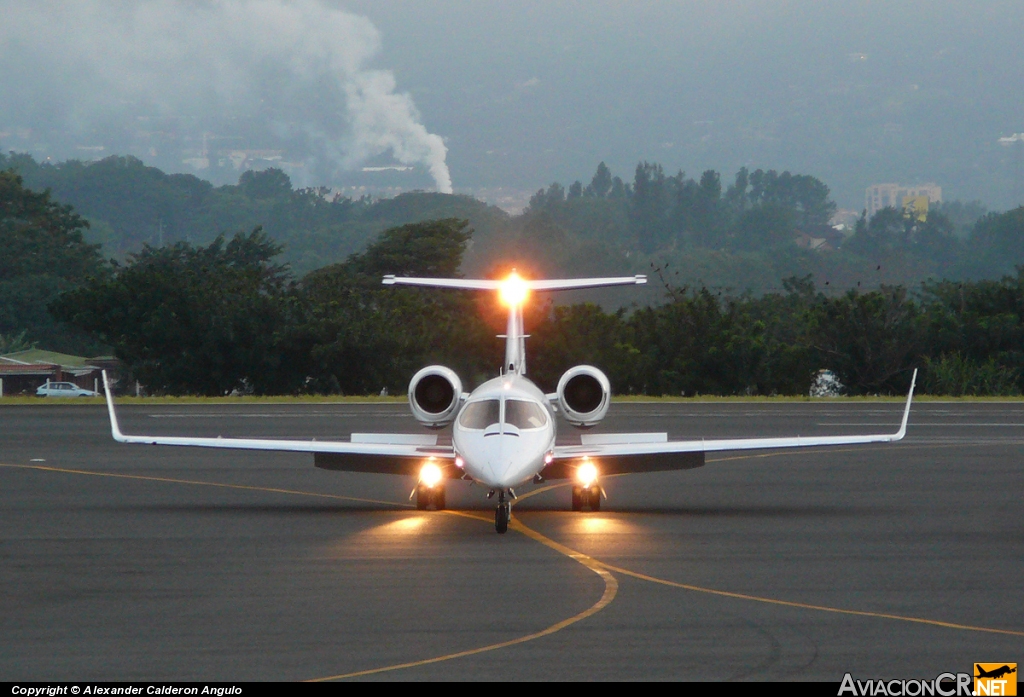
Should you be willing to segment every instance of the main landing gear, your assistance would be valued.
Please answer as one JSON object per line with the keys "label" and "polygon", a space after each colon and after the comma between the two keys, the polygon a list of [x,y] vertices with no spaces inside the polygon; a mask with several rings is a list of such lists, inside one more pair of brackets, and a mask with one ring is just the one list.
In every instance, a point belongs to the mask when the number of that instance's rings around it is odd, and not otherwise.
{"label": "main landing gear", "polygon": [[572,486],[572,511],[582,511],[585,507],[593,511],[600,511],[600,506],[602,493],[600,485],[594,484],[589,487],[585,487],[577,485]]}
{"label": "main landing gear", "polygon": [[417,486],[414,493],[416,501],[416,508],[419,510],[426,510],[432,506],[436,511],[444,510],[446,505],[446,495],[444,483],[441,482],[432,487],[420,482]]}
{"label": "main landing gear", "polygon": [[511,517],[511,502],[505,500],[505,491],[501,489],[498,493],[499,504],[495,512],[495,529],[498,534],[506,534]]}

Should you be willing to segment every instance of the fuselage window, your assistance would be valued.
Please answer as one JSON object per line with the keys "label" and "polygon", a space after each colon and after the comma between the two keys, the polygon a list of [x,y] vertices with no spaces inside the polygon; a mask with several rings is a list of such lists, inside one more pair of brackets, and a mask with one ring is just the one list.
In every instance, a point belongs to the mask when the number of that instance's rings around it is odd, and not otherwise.
{"label": "fuselage window", "polygon": [[535,402],[509,399],[505,403],[505,422],[520,429],[530,429],[543,427],[547,422],[547,416],[543,407]]}
{"label": "fuselage window", "polygon": [[500,419],[500,404],[499,400],[480,400],[482,401],[472,402],[467,405],[462,412],[459,419],[459,423],[463,428],[472,429],[484,429],[493,424],[499,423]]}

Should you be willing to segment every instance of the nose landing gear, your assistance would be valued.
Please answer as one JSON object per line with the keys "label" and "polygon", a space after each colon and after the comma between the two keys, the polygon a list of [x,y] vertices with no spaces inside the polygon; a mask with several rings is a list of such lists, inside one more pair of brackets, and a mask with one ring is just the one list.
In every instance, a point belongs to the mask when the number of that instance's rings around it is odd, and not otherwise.
{"label": "nose landing gear", "polygon": [[505,500],[505,490],[498,491],[499,503],[495,512],[495,529],[498,534],[506,534],[511,517],[511,502]]}

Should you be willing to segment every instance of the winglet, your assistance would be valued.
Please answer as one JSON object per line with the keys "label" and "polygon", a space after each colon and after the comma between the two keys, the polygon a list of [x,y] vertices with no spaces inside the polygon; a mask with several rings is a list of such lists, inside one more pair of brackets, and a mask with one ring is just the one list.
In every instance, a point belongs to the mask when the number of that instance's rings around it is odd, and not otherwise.
{"label": "winglet", "polygon": [[899,431],[894,436],[893,440],[901,440],[905,435],[910,411],[915,385],[916,383],[917,369],[915,369],[912,376],[911,385],[908,394],[904,413]]}
{"label": "winglet", "polygon": [[106,371],[104,370],[102,373],[104,388],[111,426],[111,432],[114,440],[120,442],[126,442],[127,440],[121,432],[118,424],[111,392]]}

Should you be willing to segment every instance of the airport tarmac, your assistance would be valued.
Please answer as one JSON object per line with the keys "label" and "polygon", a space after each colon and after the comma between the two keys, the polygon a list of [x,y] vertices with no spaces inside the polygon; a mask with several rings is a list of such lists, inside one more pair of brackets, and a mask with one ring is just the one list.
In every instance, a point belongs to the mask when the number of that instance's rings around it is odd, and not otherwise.
{"label": "airport tarmac", "polygon": [[[112,441],[102,405],[0,406],[0,681],[164,680],[240,681],[339,678],[402,680],[823,680],[933,677],[942,672],[968,672],[974,662],[1024,662],[1024,403],[915,403],[906,440],[898,444],[766,453],[718,453],[698,470],[610,478],[602,512],[569,513],[569,490],[555,482],[522,487],[509,534],[497,536],[486,491],[464,482],[449,483],[447,512],[418,512],[408,504],[413,479],[317,470],[308,455],[217,451],[120,445]],[[772,436],[895,431],[902,404],[824,401],[811,403],[614,403],[601,431],[667,430],[672,437]],[[405,405],[261,405],[123,406],[118,413],[127,433],[326,438],[362,431],[418,431]]]}

